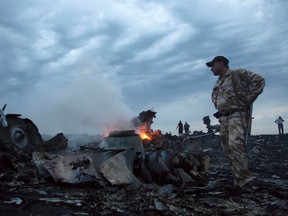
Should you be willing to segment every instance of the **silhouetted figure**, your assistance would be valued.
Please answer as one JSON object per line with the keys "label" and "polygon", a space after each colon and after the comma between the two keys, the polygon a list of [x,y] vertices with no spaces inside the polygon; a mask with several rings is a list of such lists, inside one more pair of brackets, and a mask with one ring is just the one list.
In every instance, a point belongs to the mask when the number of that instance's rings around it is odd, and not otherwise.
{"label": "silhouetted figure", "polygon": [[282,117],[280,115],[275,121],[275,122],[278,126],[279,135],[284,134],[284,130],[283,123],[284,121]]}
{"label": "silhouetted figure", "polygon": [[213,125],[211,125],[211,121],[209,116],[205,116],[204,118],[203,116],[203,122],[206,126],[207,130],[207,133],[214,133],[214,134],[218,132],[220,132],[220,126],[219,124]]}
{"label": "silhouetted figure", "polygon": [[190,132],[190,125],[186,122],[185,121],[184,127],[184,131],[187,136]]}
{"label": "silhouetted figure", "polygon": [[176,128],[176,131],[178,128],[178,132],[179,136],[183,134],[183,124],[180,120]]}
{"label": "silhouetted figure", "polygon": [[205,116],[204,118],[203,116],[203,123],[206,125],[207,131],[208,129],[207,133],[212,133],[213,132],[211,126],[210,122],[211,123],[210,117],[209,119],[209,116]]}

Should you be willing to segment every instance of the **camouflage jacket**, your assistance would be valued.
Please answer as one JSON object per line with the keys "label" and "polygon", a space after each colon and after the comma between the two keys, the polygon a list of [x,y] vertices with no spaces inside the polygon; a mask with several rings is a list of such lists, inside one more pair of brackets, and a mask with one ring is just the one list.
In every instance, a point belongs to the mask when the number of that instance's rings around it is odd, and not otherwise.
{"label": "camouflage jacket", "polygon": [[[259,75],[244,69],[237,69],[233,70],[229,69],[225,75],[221,80],[219,76],[219,78],[216,82],[213,89],[212,96],[212,101],[216,109],[220,112],[226,112],[232,109],[247,108],[251,105],[262,92],[265,85],[265,79]],[[233,86],[235,85],[235,90]],[[233,78],[234,80],[234,84],[233,83]]]}

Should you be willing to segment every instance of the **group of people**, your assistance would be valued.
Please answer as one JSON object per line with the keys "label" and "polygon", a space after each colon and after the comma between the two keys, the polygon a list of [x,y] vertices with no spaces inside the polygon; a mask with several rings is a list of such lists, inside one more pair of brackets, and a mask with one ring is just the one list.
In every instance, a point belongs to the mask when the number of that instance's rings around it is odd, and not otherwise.
{"label": "group of people", "polygon": [[184,126],[183,124],[181,120],[180,120],[178,124],[177,123],[176,131],[178,128],[178,134],[180,137],[183,133],[183,128],[184,130],[184,132],[187,136],[190,132],[190,126],[185,120]]}
{"label": "group of people", "polygon": [[[184,134],[188,135],[191,131],[190,130],[190,126],[186,121],[183,126],[181,119],[177,125],[176,130],[178,129],[178,134],[179,136],[183,135],[183,128],[184,130]],[[275,121],[275,122],[278,126],[278,129],[279,135],[283,135],[284,133],[284,127],[283,125],[284,121],[282,117],[280,115]]]}

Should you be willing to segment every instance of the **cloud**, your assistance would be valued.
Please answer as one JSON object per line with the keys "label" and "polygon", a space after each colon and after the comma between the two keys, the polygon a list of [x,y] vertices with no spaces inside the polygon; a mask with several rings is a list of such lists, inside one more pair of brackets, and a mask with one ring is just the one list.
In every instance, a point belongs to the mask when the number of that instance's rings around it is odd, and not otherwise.
{"label": "cloud", "polygon": [[147,49],[142,52],[138,53],[133,60],[134,61],[143,61],[160,58],[161,53],[162,55],[175,49],[176,46],[180,43],[182,43],[186,41],[190,37],[192,37],[193,31],[193,29],[188,25],[183,24],[179,26],[175,26],[175,28],[171,28],[171,32],[159,40]]}
{"label": "cloud", "polygon": [[[255,107],[256,114],[261,111],[261,121],[255,121],[254,133],[265,133],[275,128],[259,126],[266,116],[276,115],[279,111],[285,117],[288,111],[287,96],[287,82],[286,59],[288,58],[287,17],[288,2],[279,0],[272,1],[266,0],[245,1],[221,0],[189,1],[139,1],[131,0],[119,1],[65,0],[58,2],[28,0],[24,2],[12,0],[0,2],[0,33],[1,37],[0,50],[1,79],[0,92],[0,100],[8,104],[7,109],[27,115],[40,124],[43,130],[52,131],[53,122],[59,122],[54,130],[79,130],[75,125],[81,125],[83,131],[96,127],[100,132],[110,121],[121,116],[126,119],[144,110],[154,107],[159,117],[155,122],[166,130],[173,130],[180,118],[192,121],[196,128],[203,128],[202,115],[214,113],[210,95],[214,83],[217,78],[213,76],[204,63],[220,53],[228,57],[232,68],[243,67],[263,75],[266,80],[266,86]],[[87,118],[93,114],[95,109],[101,115],[101,119]],[[79,120],[69,117],[76,114],[80,115]],[[107,95],[113,100],[107,101],[103,95]],[[51,118],[45,118],[48,112],[52,113]],[[175,114],[173,110],[182,110]],[[109,111],[111,115],[104,115]]]}

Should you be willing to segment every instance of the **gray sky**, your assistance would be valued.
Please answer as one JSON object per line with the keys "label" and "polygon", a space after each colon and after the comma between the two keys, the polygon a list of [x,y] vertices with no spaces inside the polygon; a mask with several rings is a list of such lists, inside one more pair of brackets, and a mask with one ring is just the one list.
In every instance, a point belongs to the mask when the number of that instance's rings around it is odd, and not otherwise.
{"label": "gray sky", "polygon": [[0,60],[1,72],[0,100],[3,105],[7,103],[6,113],[19,113],[31,119],[38,127],[41,133],[90,133],[94,134],[105,133],[109,130],[129,129],[126,123],[142,111],[152,109],[158,113],[151,128],[177,134],[176,127],[179,120],[186,121],[191,125],[191,130],[207,130],[201,119],[208,114],[215,125],[217,121],[213,116],[215,110],[211,100],[211,91],[216,79],[205,63],[217,55],[225,55],[230,61],[230,68],[246,68],[263,76],[267,82],[264,91],[258,98],[254,105],[252,134],[273,134],[278,132],[274,120],[280,115],[286,120],[284,126],[288,125],[288,102],[287,98],[288,84],[287,62],[288,56],[288,1],[282,0],[167,0],[163,1],[137,0],[63,0],[57,1],[37,0],[0,0]]}

